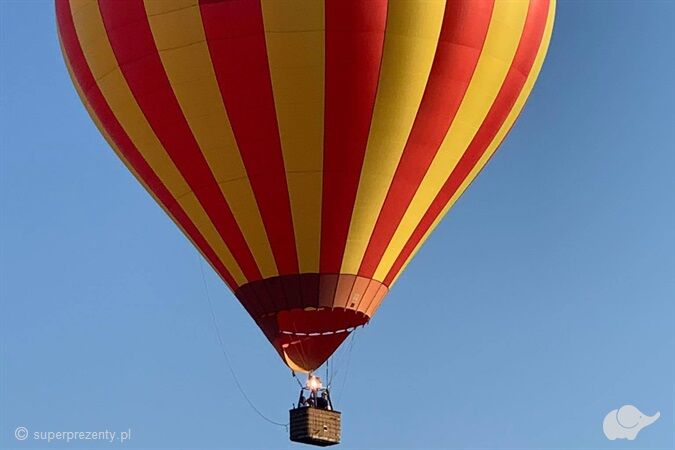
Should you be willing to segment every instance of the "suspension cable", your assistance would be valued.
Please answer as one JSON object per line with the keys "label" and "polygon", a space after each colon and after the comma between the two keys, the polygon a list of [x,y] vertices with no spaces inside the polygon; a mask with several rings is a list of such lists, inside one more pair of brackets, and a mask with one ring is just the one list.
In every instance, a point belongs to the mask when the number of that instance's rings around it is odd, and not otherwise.
{"label": "suspension cable", "polygon": [[232,365],[227,351],[223,341],[217,321],[215,312],[210,295],[203,266],[203,262],[202,258],[199,258],[199,266],[208,304],[214,330],[222,353],[224,357],[229,370],[237,388],[242,396],[254,412],[263,419],[271,424],[278,426],[283,427],[288,431],[288,423],[283,423],[275,421],[269,418],[259,410],[245,392],[241,385]]}
{"label": "suspension cable", "polygon": [[339,399],[340,400],[345,387],[348,376],[351,361],[351,357],[354,345],[356,335],[358,328],[356,328],[352,333],[346,354],[346,358],[345,369],[343,376],[342,385],[338,393],[338,396],[335,403],[339,403]]}

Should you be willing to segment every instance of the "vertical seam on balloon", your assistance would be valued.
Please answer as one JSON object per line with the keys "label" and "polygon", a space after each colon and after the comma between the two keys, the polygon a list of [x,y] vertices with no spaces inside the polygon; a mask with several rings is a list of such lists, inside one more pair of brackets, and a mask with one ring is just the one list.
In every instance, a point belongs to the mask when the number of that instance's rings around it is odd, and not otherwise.
{"label": "vertical seam on balloon", "polygon": [[363,291],[363,295],[361,295],[357,304],[356,304],[354,309],[357,311],[361,311],[361,305],[366,295],[365,295],[370,287],[370,286],[375,280],[368,278],[368,282],[366,286]]}
{"label": "vertical seam on balloon", "polygon": [[[334,285],[331,290],[333,291],[329,297],[331,300],[331,304],[330,308],[334,308],[335,302],[335,297],[337,292],[337,288],[339,281],[340,274],[336,274],[336,281]],[[324,273],[322,276],[327,277]]]}
{"label": "vertical seam on balloon", "polygon": [[[366,309],[364,313],[369,319],[374,316],[375,313],[379,307],[382,303],[388,292],[387,286],[383,284],[380,284],[371,301]],[[380,291],[384,291],[381,296],[379,295]]]}
{"label": "vertical seam on balloon", "polygon": [[278,281],[278,287],[277,292],[278,290],[281,294],[282,299],[284,304],[282,306],[282,310],[286,310],[289,309],[289,305],[288,298],[285,291],[281,278],[278,275],[277,277],[273,277],[269,279],[270,281],[268,282],[274,282],[271,280],[276,280],[277,283]]}
{"label": "vertical seam on balloon", "polygon": [[[439,77],[443,74],[436,71],[442,64],[439,59],[443,56],[440,46],[444,34],[455,30],[448,31],[443,25],[427,86],[400,159],[389,186],[381,209],[377,218],[358,271],[360,275],[369,277],[373,275],[383,254],[412,199],[441,145],[444,136],[447,132],[460,106],[468,88],[467,83],[453,109],[449,114],[447,124],[442,124],[445,130],[438,143],[429,153],[424,170],[414,181],[414,185],[406,193],[406,199],[402,204],[400,199],[391,195],[397,190],[407,189],[405,179],[415,167],[414,160],[418,157],[413,157],[414,145],[416,141],[428,138],[428,134],[420,135],[419,129],[424,128],[424,124],[420,124],[420,113],[424,114],[427,106],[435,104],[436,97],[431,97],[431,91],[436,83],[440,83],[444,80]],[[489,1],[490,10],[482,33],[481,49],[477,53],[473,63],[472,74],[474,73],[486,38],[494,5],[494,1]],[[449,15],[452,10],[458,3],[449,1],[446,5],[444,22],[452,20]],[[397,206],[402,210],[396,210]]]}
{"label": "vertical seam on balloon", "polygon": [[[438,216],[460,187],[487,149],[492,141],[508,118],[508,111],[505,115],[485,146],[481,145],[483,134],[490,135],[485,125],[491,120],[499,119],[500,109],[506,106],[509,112],[516,103],[520,93],[525,86],[528,77],[542,43],[550,6],[548,0],[546,0],[546,8],[533,8],[533,1],[529,6],[526,21],[516,53],[497,97],[493,103],[488,114],[457,165],[414,230],[385,277],[384,283],[390,285],[394,277]],[[506,92],[505,87],[510,87],[514,81],[513,74],[514,68],[521,65],[521,57],[529,61],[528,73],[524,76],[512,103],[506,96],[506,104],[502,106]],[[525,53],[531,49],[526,48],[529,33],[536,33],[537,44],[531,47],[535,50],[530,54]],[[461,163],[469,161],[477,156],[475,161],[468,166]],[[540,12],[542,17],[536,16]],[[518,84],[517,77],[514,83]],[[460,179],[456,178],[457,173]]]}
{"label": "vertical seam on balloon", "polygon": [[367,310],[368,311],[375,301],[377,297],[377,293],[379,292],[382,287],[382,282],[377,280],[373,280],[375,281],[374,291],[372,291],[370,298],[367,303],[366,305],[363,305],[362,314],[366,315],[366,317],[371,317],[366,314]]}
{"label": "vertical seam on balloon", "polygon": [[[213,266],[218,268],[218,272],[230,286],[233,290],[237,284],[232,276],[219,259],[192,222],[136,149],[134,144],[126,134],[107,104],[94,79],[82,50],[74,28],[69,1],[58,1],[56,5],[57,24],[60,35],[63,39],[64,57],[71,66],[75,80],[101,123],[105,120],[97,110],[102,108],[102,112],[108,112],[111,126],[117,129],[116,135],[128,145],[117,143],[113,134],[109,135],[123,154],[127,152],[136,157],[131,158],[124,155],[127,160],[141,176],[147,177],[148,187],[154,184],[157,192],[149,188],[162,202],[164,207],[171,211],[171,202],[175,208],[176,220],[184,224],[186,230],[197,242],[201,242],[204,252],[208,254],[207,258]],[[80,77],[91,78],[86,94]],[[79,61],[80,70],[71,64],[74,57]],[[95,102],[90,96],[101,97]],[[66,39],[73,42],[68,43]]]}
{"label": "vertical seam on balloon", "polygon": [[[266,314],[271,313],[269,312],[279,311],[280,309],[275,300],[271,294],[271,292],[268,287],[266,280],[255,284],[254,286],[259,287],[260,291],[261,289],[262,298],[267,306],[265,308]],[[257,298],[261,298],[260,296]]]}
{"label": "vertical seam on balloon", "polygon": [[[279,274],[297,273],[298,269],[298,261],[288,187],[273,96],[260,2],[248,2],[239,4],[256,10],[247,11],[254,16],[256,30],[250,36],[254,36],[261,40],[264,55],[260,52],[257,62],[265,66],[264,86],[256,86],[266,92],[263,107],[272,110],[257,111],[266,116],[268,130],[255,135],[245,128],[251,125],[242,120],[241,114],[245,105],[231,94],[236,94],[222,77],[239,75],[234,72],[229,72],[220,52],[214,50],[214,44],[223,39],[216,39],[210,18],[214,8],[228,7],[225,3],[210,4],[200,0],[199,5],[206,38],[214,69],[223,101],[258,205],[277,266]],[[260,169],[259,145],[251,139],[261,137],[272,141],[267,142],[274,150],[271,175],[255,173],[255,169]],[[248,78],[241,77],[236,80],[240,83],[251,80],[252,72]],[[221,23],[219,29],[224,29],[233,23],[225,24]],[[236,61],[227,61],[231,66]],[[241,24],[246,25],[242,17]]]}
{"label": "vertical seam on balloon", "polygon": [[[342,274],[338,274],[338,280],[336,284],[336,288],[333,300],[333,308],[337,308],[336,304],[338,289],[340,283],[341,277],[345,277],[352,276],[354,277],[352,281],[351,282],[350,286],[346,295],[347,302],[351,295],[352,290],[357,278],[357,275]],[[347,309],[347,304],[346,302],[343,308]]]}
{"label": "vertical seam on balloon", "polygon": [[281,277],[281,275],[280,275],[276,277],[279,279],[279,283],[281,287],[281,291],[284,299],[284,309],[290,309],[290,307],[291,303],[288,301],[289,297],[288,293],[286,291],[286,285]]}
{"label": "vertical seam on balloon", "polygon": [[[118,61],[118,66],[147,121],[180,172],[184,177],[198,201],[206,212],[248,280],[260,278],[260,272],[247,244],[221,191],[182,113],[159,56],[142,0],[136,0],[126,3],[125,13],[131,8],[136,8],[140,18],[132,23],[140,25],[140,34],[135,35],[137,45],[144,44],[153,50],[142,58],[155,60],[152,69],[157,78],[154,83],[164,85],[160,95],[165,102],[163,112],[171,113],[175,123],[170,130],[157,129],[159,115],[150,109],[151,105],[137,92],[141,88],[140,79],[132,77],[128,67],[129,61],[123,63],[119,53],[127,51],[127,47],[120,45],[110,32],[111,20],[115,21],[115,16],[109,13],[113,12],[97,0],[109,42]],[[188,171],[187,160],[180,162],[180,158],[184,158],[189,148],[192,163],[201,166]],[[175,138],[180,138],[184,146],[179,149]],[[156,88],[154,93],[161,92]],[[159,106],[154,102],[152,107]],[[142,19],[140,13],[142,8]]]}

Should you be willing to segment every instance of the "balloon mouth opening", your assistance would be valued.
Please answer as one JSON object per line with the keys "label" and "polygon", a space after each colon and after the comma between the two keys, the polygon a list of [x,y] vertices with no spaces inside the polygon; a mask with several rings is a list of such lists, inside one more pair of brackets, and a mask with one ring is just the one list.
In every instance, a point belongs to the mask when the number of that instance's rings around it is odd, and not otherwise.
{"label": "balloon mouth opening", "polygon": [[277,351],[289,368],[297,372],[307,373],[317,369],[331,356],[354,329],[367,323],[370,318],[361,312],[342,308],[325,308],[321,309],[298,309],[278,312],[275,316],[269,316],[266,321],[266,334]]}
{"label": "balloon mouth opening", "polygon": [[282,275],[250,282],[239,287],[234,293],[253,318],[286,364],[295,371],[308,372],[321,366],[356,327],[366,324],[377,310],[389,288],[380,281],[356,275],[327,273],[305,273],[290,275]]}

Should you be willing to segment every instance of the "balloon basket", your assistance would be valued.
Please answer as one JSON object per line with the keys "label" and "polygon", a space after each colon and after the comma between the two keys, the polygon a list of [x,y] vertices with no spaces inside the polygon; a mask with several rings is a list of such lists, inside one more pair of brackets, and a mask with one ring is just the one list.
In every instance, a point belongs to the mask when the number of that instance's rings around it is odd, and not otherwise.
{"label": "balloon basket", "polygon": [[320,446],[328,446],[340,443],[341,431],[341,413],[336,411],[328,410],[312,407],[301,407],[290,410],[290,424],[289,428],[291,441]]}

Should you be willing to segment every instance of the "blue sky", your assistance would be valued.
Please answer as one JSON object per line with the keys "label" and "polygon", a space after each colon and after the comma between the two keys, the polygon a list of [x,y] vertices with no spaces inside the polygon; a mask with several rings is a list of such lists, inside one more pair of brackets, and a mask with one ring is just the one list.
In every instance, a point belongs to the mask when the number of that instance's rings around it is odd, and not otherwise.
{"label": "blue sky", "polygon": [[[675,3],[671,1],[561,2],[558,9],[552,44],[542,74],[517,125],[484,172],[444,220],[399,281],[372,322],[355,336],[351,352],[338,351],[333,394],[343,414],[343,448],[652,449],[675,448]],[[109,150],[83,109],[66,74],[58,46],[51,2],[0,1],[0,448],[291,448],[284,429],[266,423],[251,410],[236,387],[214,333],[197,253]],[[230,293],[208,269],[205,277],[229,357],[247,395],[271,419],[284,421],[298,388],[268,343]],[[651,414],[660,410],[662,418],[632,441],[606,441],[601,426],[605,413],[628,402]],[[127,443],[15,441],[14,430],[21,425],[32,431],[133,431]]]}

